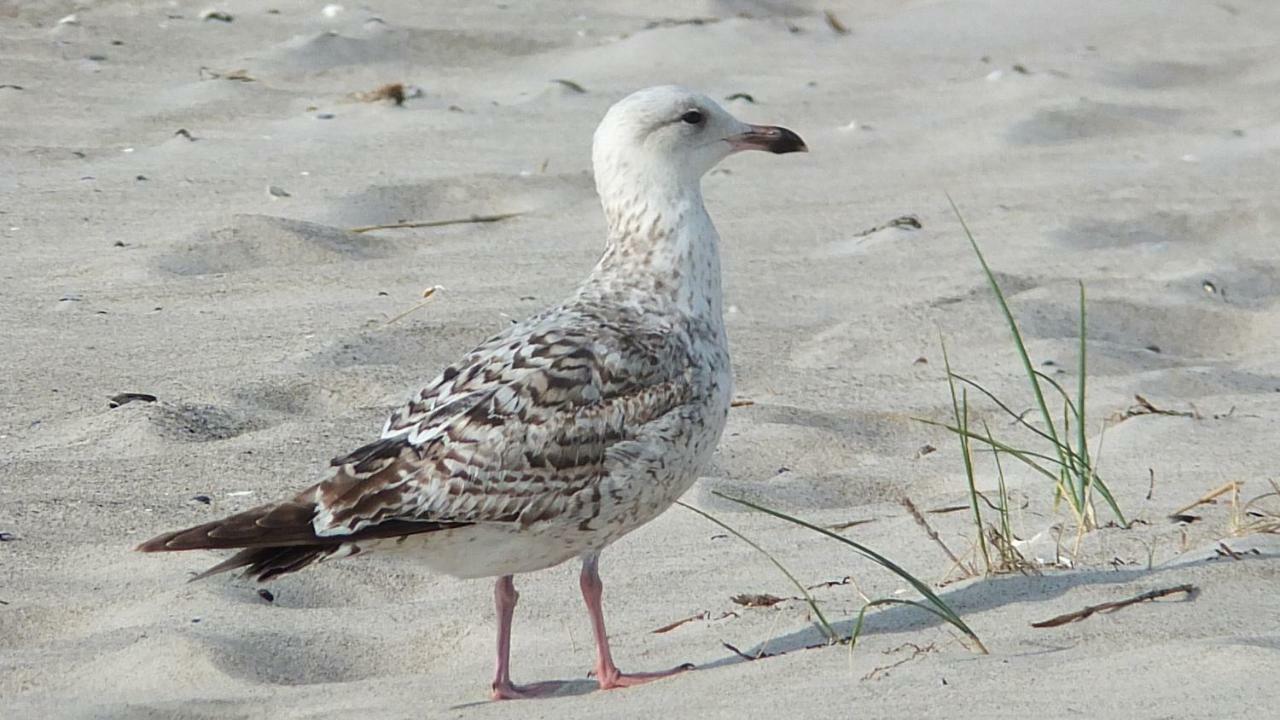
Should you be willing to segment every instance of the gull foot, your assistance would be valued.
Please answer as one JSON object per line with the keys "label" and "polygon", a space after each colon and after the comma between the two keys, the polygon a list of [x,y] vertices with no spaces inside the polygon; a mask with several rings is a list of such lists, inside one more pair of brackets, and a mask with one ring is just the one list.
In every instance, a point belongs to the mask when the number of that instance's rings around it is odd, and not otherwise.
{"label": "gull foot", "polygon": [[696,668],[692,663],[686,663],[666,671],[635,673],[623,673],[613,667],[610,671],[598,671],[593,672],[598,681],[600,689],[607,690],[634,686],[676,675]]}
{"label": "gull foot", "polygon": [[501,683],[493,683],[492,688],[492,700],[531,699],[553,695],[567,683],[555,681],[549,681],[523,685],[516,685],[509,682]]}

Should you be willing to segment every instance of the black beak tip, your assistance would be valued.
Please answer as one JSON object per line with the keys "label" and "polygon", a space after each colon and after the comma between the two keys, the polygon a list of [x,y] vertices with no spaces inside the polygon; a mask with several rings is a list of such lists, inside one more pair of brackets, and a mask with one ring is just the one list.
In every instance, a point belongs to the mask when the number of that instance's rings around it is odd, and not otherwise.
{"label": "black beak tip", "polygon": [[807,152],[808,148],[802,138],[794,132],[786,128],[777,128],[778,136],[770,142],[767,148],[769,152],[776,154],[783,154],[797,152]]}

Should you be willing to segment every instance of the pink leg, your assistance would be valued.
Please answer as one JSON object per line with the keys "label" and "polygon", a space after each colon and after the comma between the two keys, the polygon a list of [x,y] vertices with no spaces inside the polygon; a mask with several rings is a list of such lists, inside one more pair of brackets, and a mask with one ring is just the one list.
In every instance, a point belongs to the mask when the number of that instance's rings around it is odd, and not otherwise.
{"label": "pink leg", "polygon": [[563,684],[555,682],[541,683],[525,686],[516,686],[510,681],[509,664],[511,630],[514,610],[520,594],[515,589],[512,575],[499,577],[495,586],[495,603],[498,617],[497,666],[495,678],[492,684],[492,697],[496,700],[527,698],[550,694]]}
{"label": "pink leg", "polygon": [[612,658],[602,610],[602,582],[598,573],[598,555],[592,554],[584,558],[580,581],[581,588],[590,616],[598,652],[594,673],[601,689],[611,689],[636,685],[677,674],[694,668],[690,663],[665,671],[645,673],[624,674],[619,671]]}

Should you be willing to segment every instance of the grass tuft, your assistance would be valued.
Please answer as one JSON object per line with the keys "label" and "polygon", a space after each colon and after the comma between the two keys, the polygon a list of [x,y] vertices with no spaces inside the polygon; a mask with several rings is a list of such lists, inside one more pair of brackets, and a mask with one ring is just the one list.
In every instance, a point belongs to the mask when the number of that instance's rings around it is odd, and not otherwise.
{"label": "grass tuft", "polygon": [[[1065,499],[1082,532],[1098,527],[1093,499],[1095,495],[1102,498],[1122,526],[1127,526],[1127,522],[1108,487],[1097,472],[1097,463],[1088,445],[1086,408],[1087,388],[1087,326],[1084,285],[1079,284],[1079,339],[1077,385],[1073,395],[1052,378],[1036,369],[1027,350],[1021,331],[995,276],[958,207],[948,194],[948,200],[980,264],[1010,332],[1012,343],[1023,368],[1041,423],[1035,425],[975,380],[952,371],[944,343],[943,354],[953,407],[954,424],[921,419],[924,423],[945,428],[959,437],[978,538],[977,543],[988,571],[1024,566],[1016,554],[1008,521],[1008,504],[1000,455],[1010,456],[1053,482],[1055,502]],[[993,564],[988,534],[981,513],[972,457],[974,441],[995,455],[1000,476],[1000,527],[991,526],[1001,539],[994,542],[1000,561]],[[1014,420],[1014,424],[1050,446],[1042,452],[1011,442],[997,440],[985,425],[982,433],[971,430],[968,420],[968,388],[979,392]],[[1062,405],[1061,420],[1051,412],[1049,398],[1056,398]]]}

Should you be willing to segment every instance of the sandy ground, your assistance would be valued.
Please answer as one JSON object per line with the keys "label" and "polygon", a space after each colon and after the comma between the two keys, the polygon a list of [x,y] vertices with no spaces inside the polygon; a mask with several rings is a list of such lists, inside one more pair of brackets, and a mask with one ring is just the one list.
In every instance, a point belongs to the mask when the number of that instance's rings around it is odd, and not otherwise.
{"label": "sandy ground", "polygon": [[[1280,123],[1280,7],[1271,2],[962,1],[607,3],[352,3],[327,18],[321,2],[221,2],[234,21],[200,20],[205,3],[0,1],[0,374],[0,714],[7,718],[1039,717],[1161,718],[1268,717],[1280,704],[1280,577],[1275,536],[1238,535],[1227,495],[1182,525],[1166,516],[1225,482],[1243,481],[1242,499],[1263,493],[1274,474],[1280,400]],[[744,609],[729,599],[739,593],[797,594],[764,557],[679,507],[607,551],[602,565],[615,652],[625,670],[698,663],[700,671],[630,691],[593,692],[589,630],[570,565],[522,578],[513,654],[516,680],[577,679],[563,698],[488,704],[493,632],[490,583],[432,576],[408,560],[370,558],[328,565],[273,584],[274,603],[234,576],[183,584],[215,554],[140,556],[129,549],[152,534],[248,507],[318,479],[327,459],[372,438],[392,403],[502,324],[560,299],[583,277],[601,248],[603,227],[589,179],[589,133],[609,104],[633,89],[666,81],[695,86],[721,99],[745,120],[789,125],[809,141],[810,156],[734,158],[705,180],[707,202],[725,240],[727,305],[739,396],[715,469],[686,498],[765,543],[807,584],[853,576],[866,597],[909,597],[902,583],[827,540],[727,505],[712,488],[754,497],[826,524],[870,520],[843,530],[936,583],[992,650],[975,655],[929,616],[901,606],[872,613],[858,648],[801,649],[819,639],[802,602]],[[983,243],[1042,367],[1074,384],[1076,281],[1089,288],[1092,438],[1139,393],[1158,407],[1196,415],[1143,415],[1106,425],[1102,469],[1135,526],[1090,532],[1073,554],[1071,525],[1040,478],[1010,465],[1015,527],[1029,556],[1053,564],[1059,527],[1072,569],[1044,567],[1044,575],[963,579],[898,502],[904,495],[928,510],[966,502],[956,440],[912,420],[950,412],[937,338],[946,334],[954,363],[1021,409],[1031,406],[1007,332],[943,193],[954,195]],[[1200,591],[1050,629],[1030,622],[1183,582]],[[349,235],[356,225],[524,212],[505,222]],[[851,583],[813,591],[845,632],[863,598]],[[964,512],[929,514],[948,547],[972,560],[972,529]],[[390,81],[421,89],[401,107],[354,97]],[[428,306],[388,326],[431,285],[444,286]],[[129,390],[160,399],[108,409],[108,397]],[[923,226],[861,233],[907,214]],[[996,431],[1017,438],[1006,417],[982,410]],[[750,654],[792,652],[746,663],[721,643]],[[659,635],[653,629],[705,611],[706,616]],[[822,16],[828,8],[849,32],[841,35]]]}

